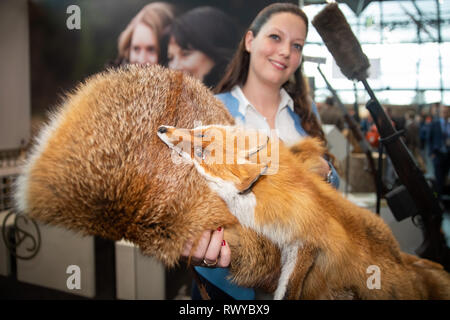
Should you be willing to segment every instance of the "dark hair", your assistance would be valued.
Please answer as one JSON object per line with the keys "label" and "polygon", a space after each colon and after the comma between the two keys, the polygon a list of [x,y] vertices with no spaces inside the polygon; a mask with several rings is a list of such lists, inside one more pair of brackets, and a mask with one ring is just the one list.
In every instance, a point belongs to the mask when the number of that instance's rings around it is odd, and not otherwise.
{"label": "dark hair", "polygon": [[232,19],[224,12],[216,8],[207,6],[195,8],[183,14],[175,19],[170,27],[169,36],[173,36],[176,42],[181,48],[201,51],[203,53],[213,60],[215,64],[213,68],[205,77],[203,81],[207,86],[215,86],[224,72],[237,46],[238,40],[238,30],[236,25]]}
{"label": "dark hair", "polygon": [[[300,117],[302,122],[302,126],[309,135],[320,138],[326,143],[325,137],[318,120],[311,108],[311,100],[309,96],[309,89],[300,67],[294,73],[293,77],[281,86],[287,91],[294,101],[294,110]],[[228,66],[224,76],[215,89],[215,93],[229,92],[235,85],[244,85],[247,79],[250,60],[250,54],[246,51],[245,44],[245,35],[244,35],[233,58]],[[308,19],[305,13],[296,5],[289,3],[274,3],[261,10],[251,24],[247,31],[251,31],[255,38],[261,29],[274,14],[283,13],[291,13],[296,15],[304,21],[306,26],[306,34],[308,31]]]}
{"label": "dark hair", "polygon": [[327,97],[325,101],[325,104],[332,106],[334,106],[335,102],[334,97],[330,96],[331,97]]}

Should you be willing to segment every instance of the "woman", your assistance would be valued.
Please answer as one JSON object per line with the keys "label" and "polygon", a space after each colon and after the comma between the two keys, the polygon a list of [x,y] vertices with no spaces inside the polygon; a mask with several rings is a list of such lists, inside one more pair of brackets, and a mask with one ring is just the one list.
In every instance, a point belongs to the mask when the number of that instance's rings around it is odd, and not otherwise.
{"label": "woman", "polygon": [[[265,8],[257,16],[241,41],[236,53],[227,69],[224,77],[217,86],[215,91],[237,121],[249,126],[267,131],[275,130],[282,141],[289,145],[295,143],[307,135],[317,137],[325,142],[325,137],[320,125],[317,109],[308,96],[308,90],[301,71],[302,49],[306,40],[308,20],[305,14],[296,5],[284,3],[276,3]],[[204,233],[192,257],[192,261],[202,261],[201,265],[209,267],[215,266],[223,268],[195,267],[207,288],[209,295],[213,298],[253,299],[255,295],[253,289],[237,287],[225,279],[229,270],[224,268],[230,264],[230,253],[228,245],[223,241],[223,227],[212,232],[208,231]],[[332,164],[324,158],[320,174],[329,182],[338,188],[339,178]],[[192,241],[185,244],[184,255],[188,255],[192,248]],[[194,288],[193,298],[199,298],[198,291]]]}
{"label": "woman", "polygon": [[238,40],[237,29],[234,23],[230,17],[220,10],[212,7],[197,7],[176,18],[173,22],[168,37],[168,68],[182,70],[199,79],[209,87],[215,86],[222,75],[236,47]]}
{"label": "woman", "polygon": [[119,56],[117,60],[117,64],[131,63],[134,64],[160,64],[164,65],[166,63],[165,59],[166,48],[161,48],[161,40],[163,36],[164,29],[171,23],[174,17],[174,9],[170,4],[162,2],[154,2],[145,6],[131,21],[119,37],[118,46]]}

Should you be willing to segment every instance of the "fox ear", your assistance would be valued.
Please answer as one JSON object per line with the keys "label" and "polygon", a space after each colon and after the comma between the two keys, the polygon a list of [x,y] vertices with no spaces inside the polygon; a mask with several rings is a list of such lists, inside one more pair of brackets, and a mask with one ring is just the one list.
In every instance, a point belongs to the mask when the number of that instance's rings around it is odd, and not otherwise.
{"label": "fox ear", "polygon": [[242,176],[239,183],[236,184],[236,188],[238,189],[240,195],[241,194],[245,194],[249,193],[254,185],[261,177],[263,175],[266,173],[269,167],[269,164],[263,164],[259,165],[251,164],[253,165],[248,165],[246,169],[244,174]]}

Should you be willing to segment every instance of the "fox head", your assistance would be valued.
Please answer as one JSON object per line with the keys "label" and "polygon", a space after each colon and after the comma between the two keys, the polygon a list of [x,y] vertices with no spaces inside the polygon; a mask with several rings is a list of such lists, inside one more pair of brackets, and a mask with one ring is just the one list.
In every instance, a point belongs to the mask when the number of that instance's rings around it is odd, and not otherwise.
{"label": "fox head", "polygon": [[250,191],[253,185],[264,175],[270,173],[269,169],[274,167],[272,140],[267,134],[254,130],[247,130],[239,127],[214,125],[212,126],[202,126],[191,129],[176,128],[169,126],[160,126],[157,133],[161,140],[182,157],[195,165],[200,174],[204,176],[209,182],[215,182],[221,185],[225,183],[231,183],[241,195]]}

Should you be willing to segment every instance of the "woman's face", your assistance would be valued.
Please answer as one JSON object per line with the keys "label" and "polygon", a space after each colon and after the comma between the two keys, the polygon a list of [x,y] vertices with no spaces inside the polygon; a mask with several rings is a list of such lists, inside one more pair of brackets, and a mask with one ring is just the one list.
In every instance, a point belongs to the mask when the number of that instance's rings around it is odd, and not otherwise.
{"label": "woman's face", "polygon": [[168,48],[168,67],[172,69],[181,70],[200,80],[202,80],[211,70],[215,65],[214,61],[202,52],[197,50],[185,49],[181,48],[176,42],[173,36],[171,36],[169,41]]}
{"label": "woman's face", "polygon": [[135,28],[132,35],[130,46],[129,62],[133,64],[154,64],[158,63],[158,43],[156,35],[154,31],[149,27],[143,23],[139,23]]}
{"label": "woman's face", "polygon": [[297,69],[301,63],[302,55],[302,51],[306,38],[306,25],[302,18],[292,13],[283,12],[275,14],[263,25],[256,37],[255,37],[251,31],[247,32],[245,39],[246,50],[250,53],[249,77],[253,77],[259,81],[272,84],[281,87]]}

